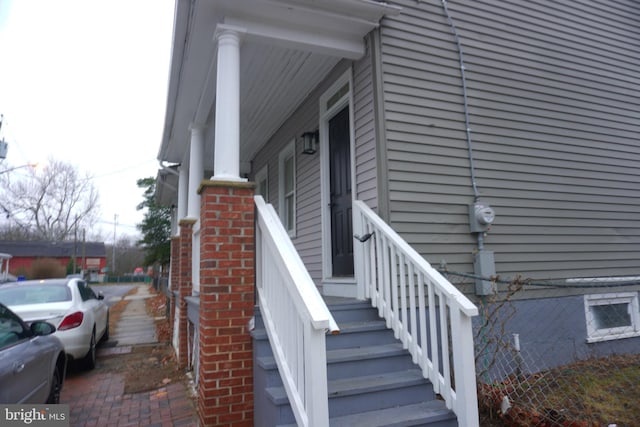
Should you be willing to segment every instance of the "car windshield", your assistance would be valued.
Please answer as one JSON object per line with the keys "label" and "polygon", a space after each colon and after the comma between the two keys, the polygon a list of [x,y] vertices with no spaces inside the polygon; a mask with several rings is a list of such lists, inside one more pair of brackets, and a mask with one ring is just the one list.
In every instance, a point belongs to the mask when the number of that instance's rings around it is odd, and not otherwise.
{"label": "car windshield", "polygon": [[0,287],[0,301],[8,306],[14,306],[32,304],[36,304],[71,301],[71,294],[69,288],[65,285],[18,285],[20,286],[4,287]]}

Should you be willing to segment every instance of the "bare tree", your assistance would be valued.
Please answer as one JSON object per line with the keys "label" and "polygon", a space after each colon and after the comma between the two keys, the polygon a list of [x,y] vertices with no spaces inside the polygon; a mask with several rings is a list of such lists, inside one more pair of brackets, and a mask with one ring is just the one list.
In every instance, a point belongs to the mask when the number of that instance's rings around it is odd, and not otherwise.
{"label": "bare tree", "polygon": [[54,159],[49,159],[47,164],[40,168],[31,168],[27,174],[0,174],[0,184],[3,191],[0,192],[0,207],[11,224],[33,238],[52,241],[68,240],[73,237],[74,231],[84,228],[90,229],[96,224],[99,213],[98,193],[89,174],[81,175],[76,166]]}
{"label": "bare tree", "polygon": [[[143,249],[137,246],[136,243],[135,238],[130,236],[123,236],[118,239],[115,250],[116,262],[116,271],[111,274],[121,274],[132,273],[136,267],[147,267],[144,263],[144,253]],[[107,261],[107,265],[109,266],[113,265],[113,257],[114,251],[112,245],[106,245]]]}

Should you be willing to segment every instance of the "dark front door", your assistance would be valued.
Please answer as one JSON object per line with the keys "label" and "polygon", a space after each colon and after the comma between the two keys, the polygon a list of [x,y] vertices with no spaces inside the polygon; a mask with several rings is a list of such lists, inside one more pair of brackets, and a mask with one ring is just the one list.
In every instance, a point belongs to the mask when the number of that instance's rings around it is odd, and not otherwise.
{"label": "dark front door", "polygon": [[353,256],[351,176],[349,116],[349,109],[346,107],[329,121],[329,138],[331,217],[332,267],[333,277],[354,276]]}

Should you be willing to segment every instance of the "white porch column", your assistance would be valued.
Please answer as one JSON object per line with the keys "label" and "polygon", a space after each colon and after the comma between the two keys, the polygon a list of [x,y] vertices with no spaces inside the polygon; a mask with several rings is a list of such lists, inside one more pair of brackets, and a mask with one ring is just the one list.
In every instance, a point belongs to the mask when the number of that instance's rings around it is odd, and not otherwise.
{"label": "white porch column", "polygon": [[[178,195],[176,215],[177,224],[181,220],[187,216],[187,208],[189,184],[189,177],[188,173],[189,169],[184,165],[179,166],[178,189]],[[179,230],[178,230],[176,235],[179,235]]]}
{"label": "white porch column", "polygon": [[188,180],[188,190],[187,213],[186,217],[193,219],[200,219],[200,197],[198,193],[198,188],[204,177],[203,155],[204,149],[204,130],[203,126],[197,125],[190,125],[191,136],[189,157]]}
{"label": "white porch column", "polygon": [[239,131],[240,121],[239,117],[240,109],[240,37],[246,31],[242,29],[225,25],[218,25],[215,37],[218,44],[215,119],[214,173],[212,180],[237,181],[246,181],[240,177],[240,136]]}

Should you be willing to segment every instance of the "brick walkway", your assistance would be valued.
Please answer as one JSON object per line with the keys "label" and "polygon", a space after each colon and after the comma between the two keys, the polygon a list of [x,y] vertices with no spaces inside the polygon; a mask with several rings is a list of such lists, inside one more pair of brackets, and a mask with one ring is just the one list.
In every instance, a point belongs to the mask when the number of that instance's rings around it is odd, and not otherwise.
{"label": "brick walkway", "polygon": [[124,394],[124,382],[121,375],[108,373],[93,374],[89,372],[79,372],[68,377],[64,386],[61,401],[70,405],[70,423],[72,427],[115,426],[119,427],[148,426],[197,426],[194,408],[188,396],[188,392],[184,384],[171,384],[153,391],[133,394]]}
{"label": "brick walkway", "polygon": [[[92,427],[96,426],[115,427],[193,427],[198,426],[196,409],[185,383],[175,382],[154,390],[145,392],[124,394],[125,384],[124,375],[99,369],[88,371],[70,366],[63,387],[60,403],[69,404],[70,410],[70,427]],[[144,306],[144,301],[132,298],[131,303],[127,305],[118,326],[112,335],[113,339],[121,344],[128,341],[122,337],[131,335],[131,331],[122,331],[121,325],[128,325],[146,311],[139,309],[138,304]],[[98,358],[130,353],[133,346],[121,345],[114,347],[98,349]],[[140,342],[147,342],[140,338],[150,334],[143,330],[136,340]],[[137,297],[145,293],[146,288],[141,286]],[[151,328],[155,328],[152,318],[150,320]],[[155,342],[155,331],[152,335]]]}

